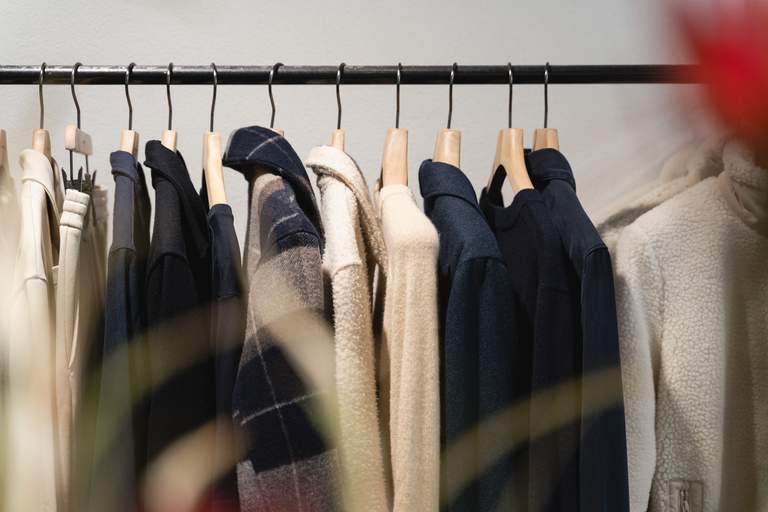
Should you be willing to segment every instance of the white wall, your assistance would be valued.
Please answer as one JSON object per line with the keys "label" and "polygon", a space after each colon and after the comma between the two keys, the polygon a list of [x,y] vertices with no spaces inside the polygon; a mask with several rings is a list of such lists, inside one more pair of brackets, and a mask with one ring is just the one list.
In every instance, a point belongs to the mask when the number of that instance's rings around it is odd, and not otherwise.
{"label": "white wall", "polygon": [[[412,0],[292,2],[158,0],[44,1],[1,0],[0,5],[0,61],[5,64],[66,64],[78,61],[89,64],[167,64],[270,64],[278,60],[288,64],[393,64],[401,60],[404,64],[542,64],[548,60],[555,64],[674,63],[685,59],[669,36],[670,23],[661,1],[613,0],[501,0],[418,2]],[[664,159],[693,135],[692,124],[681,116],[681,104],[691,107],[692,86],[632,85],[554,85],[550,87],[550,126],[560,128],[561,148],[574,166],[580,197],[591,212],[635,186],[654,177]],[[463,131],[462,166],[478,189],[487,181],[498,129],[506,126],[507,87],[455,85],[453,127]],[[372,183],[378,173],[385,130],[394,124],[394,86],[342,86],[347,147]],[[275,86],[277,122],[303,159],[314,145],[327,143],[337,117],[333,85],[325,86]],[[92,167],[99,169],[100,183],[112,186],[108,159],[128,118],[122,86],[78,86],[84,128],[93,135],[96,152]],[[410,129],[410,179],[416,191],[418,164],[432,154],[435,132],[446,123],[448,86],[404,86],[401,91],[401,126]],[[175,86],[172,91],[180,148],[198,185],[202,132],[207,131],[211,86]],[[266,86],[220,86],[215,127],[226,137],[235,128],[270,121]],[[38,119],[37,86],[7,85],[0,95],[0,126],[7,130],[12,158],[27,146]],[[144,140],[159,137],[166,124],[165,88],[161,86],[133,86],[134,126]],[[63,127],[76,118],[68,86],[46,86],[46,126],[53,132],[54,154],[63,165],[67,160],[63,145]],[[542,86],[524,85],[515,88],[514,124],[525,128],[529,137],[543,120]],[[225,182],[242,241],[246,211],[246,185],[240,175],[230,170]]]}

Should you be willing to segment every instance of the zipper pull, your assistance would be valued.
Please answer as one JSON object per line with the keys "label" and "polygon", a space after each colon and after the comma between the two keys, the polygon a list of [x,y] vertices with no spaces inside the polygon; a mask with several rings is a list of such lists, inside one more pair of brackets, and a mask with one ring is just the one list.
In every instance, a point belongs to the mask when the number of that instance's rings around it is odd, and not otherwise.
{"label": "zipper pull", "polygon": [[688,499],[688,493],[687,489],[681,489],[680,492],[680,512],[690,512],[690,505]]}

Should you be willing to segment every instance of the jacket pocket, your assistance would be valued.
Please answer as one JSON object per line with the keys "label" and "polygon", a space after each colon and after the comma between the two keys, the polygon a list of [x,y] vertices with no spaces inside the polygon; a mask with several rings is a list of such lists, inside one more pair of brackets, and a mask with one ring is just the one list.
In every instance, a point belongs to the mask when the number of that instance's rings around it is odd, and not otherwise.
{"label": "jacket pocket", "polygon": [[698,481],[675,479],[669,481],[669,496],[667,512],[703,512],[703,483]]}

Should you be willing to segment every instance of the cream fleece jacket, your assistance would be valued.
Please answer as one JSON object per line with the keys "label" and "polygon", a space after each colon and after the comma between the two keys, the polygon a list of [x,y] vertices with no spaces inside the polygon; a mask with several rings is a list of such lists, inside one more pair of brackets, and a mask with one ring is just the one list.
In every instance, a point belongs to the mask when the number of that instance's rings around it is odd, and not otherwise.
{"label": "cream fleece jacket", "polygon": [[13,325],[5,350],[8,368],[8,383],[5,388],[7,421],[6,454],[7,462],[5,506],[2,510],[52,512],[57,510],[58,494],[63,491],[63,481],[56,467],[57,449],[54,344],[55,310],[54,301],[54,266],[58,259],[59,233],[59,216],[63,201],[57,167],[41,153],[30,149],[22,152],[20,158],[22,177],[19,247],[15,268],[11,314]]}
{"label": "cream fleece jacket", "polygon": [[385,272],[387,266],[386,249],[378,218],[375,213],[364,178],[354,160],[341,150],[326,145],[312,149],[305,163],[317,176],[326,241],[323,257],[323,272],[332,289],[338,414],[340,431],[339,444],[344,478],[342,488],[346,510],[389,511],[377,398],[374,329],[372,314],[372,281],[376,267]]}
{"label": "cream fleece jacket", "polygon": [[394,500],[392,509],[396,512],[429,512],[438,510],[439,490],[439,386],[437,280],[438,236],[435,228],[416,204],[408,186],[390,185],[379,189],[378,206],[389,258],[384,302],[382,360],[389,374],[382,387],[382,400],[388,419]]}
{"label": "cream fleece jacket", "polygon": [[645,187],[643,192],[621,203],[616,204],[595,218],[595,225],[612,255],[615,251],[616,244],[623,230],[640,216],[710,176],[718,176],[722,170],[722,153],[725,142],[722,138],[713,138],[702,143],[693,150],[683,150],[671,158],[664,166],[658,179],[653,182],[651,186]]}
{"label": "cream fleece jacket", "polygon": [[661,512],[680,511],[699,512],[767,510],[768,502],[768,310],[768,170],[757,168],[735,144],[729,144],[723,153],[724,171],[719,177],[707,179],[649,212],[626,228],[619,239],[615,262],[626,421],[631,510]]}

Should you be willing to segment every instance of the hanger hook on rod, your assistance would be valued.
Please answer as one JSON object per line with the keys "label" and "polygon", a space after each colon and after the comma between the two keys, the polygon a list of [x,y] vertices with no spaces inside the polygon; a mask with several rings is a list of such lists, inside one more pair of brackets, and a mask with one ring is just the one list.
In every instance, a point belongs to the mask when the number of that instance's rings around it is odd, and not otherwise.
{"label": "hanger hook on rod", "polygon": [[71,76],[71,80],[70,84],[71,88],[71,92],[76,109],[77,115],[77,128],[80,129],[81,127],[81,112],[79,103],[76,95],[75,88],[76,75],[78,68],[83,65],[79,62],[76,62],[72,67]]}
{"label": "hanger hook on rod", "polygon": [[449,89],[449,107],[447,125],[447,129],[451,128],[452,113],[453,105],[453,88],[455,75],[457,68],[457,62],[453,62],[450,74]]}
{"label": "hanger hook on rod", "polygon": [[508,128],[512,128],[512,115],[513,93],[514,78],[513,75],[513,67],[511,63],[512,62],[508,62],[508,71],[509,87],[508,110]]}
{"label": "hanger hook on rod", "polygon": [[399,128],[400,108],[400,91],[401,79],[402,63],[398,62],[397,66],[396,77],[396,117],[395,128]]}
{"label": "hanger hook on rod", "polygon": [[168,110],[168,131],[172,130],[172,116],[173,112],[172,105],[170,88],[173,69],[173,63],[169,62],[166,72],[166,90]]}
{"label": "hanger hook on rod", "polygon": [[44,126],[44,108],[43,87],[45,72],[47,66],[45,62],[43,62],[40,67],[39,80],[39,100],[40,112],[39,129],[43,130]]}
{"label": "hanger hook on rod", "polygon": [[126,68],[125,84],[124,85],[128,108],[128,130],[132,130],[133,108],[131,99],[129,91],[129,85],[132,71],[136,64],[132,61]]}
{"label": "hanger hook on rod", "polygon": [[343,72],[345,65],[343,61],[338,67],[337,71],[336,82],[336,89],[337,111],[337,130],[341,130],[342,107],[340,93],[340,86],[342,79]]}
{"label": "hanger hook on rod", "polygon": [[214,118],[216,101],[217,93],[217,69],[215,63],[212,62],[211,65],[213,77],[213,91],[211,107],[210,116],[210,127],[209,131],[212,132],[214,131]]}
{"label": "hanger hook on rod", "polygon": [[274,122],[276,111],[275,103],[272,91],[272,86],[274,77],[276,74],[279,67],[284,66],[282,62],[275,63],[270,71],[268,82],[268,90],[271,107],[270,129],[274,128]]}
{"label": "hanger hook on rod", "polygon": [[546,61],[544,72],[544,128],[547,128],[548,118],[548,85],[549,79],[550,63]]}

